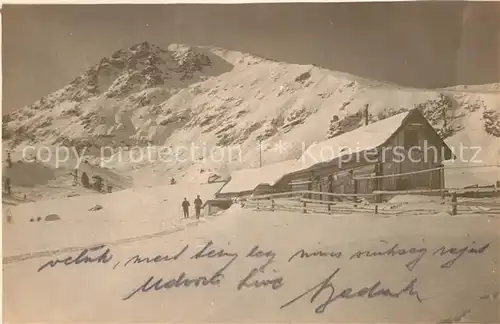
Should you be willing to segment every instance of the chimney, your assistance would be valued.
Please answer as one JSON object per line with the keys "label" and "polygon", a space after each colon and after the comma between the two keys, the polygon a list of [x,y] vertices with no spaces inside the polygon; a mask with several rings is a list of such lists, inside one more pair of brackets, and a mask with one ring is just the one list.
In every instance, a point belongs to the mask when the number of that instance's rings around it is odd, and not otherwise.
{"label": "chimney", "polygon": [[368,119],[369,121],[368,115],[369,117],[368,112],[368,110],[369,104],[366,104],[365,107],[364,115],[365,119],[365,125],[368,125]]}

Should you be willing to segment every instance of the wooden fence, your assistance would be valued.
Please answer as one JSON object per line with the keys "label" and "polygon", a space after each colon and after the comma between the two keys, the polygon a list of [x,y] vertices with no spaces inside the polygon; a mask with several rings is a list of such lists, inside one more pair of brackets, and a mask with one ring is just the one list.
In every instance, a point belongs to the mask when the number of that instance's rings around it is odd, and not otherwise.
{"label": "wooden fence", "polygon": [[[366,198],[377,195],[397,195],[401,194],[410,195],[419,194],[440,193],[444,192],[446,196],[450,198],[447,202],[443,196],[440,201],[440,205],[447,205],[449,214],[456,215],[466,212],[477,214],[500,214],[500,204],[494,202],[480,201],[476,200],[459,202],[459,193],[467,192],[467,189],[431,189],[427,190],[384,191],[375,191],[370,194],[343,194],[319,192],[308,190],[253,196],[244,202],[244,207],[260,210],[268,210],[273,211],[277,210],[294,211],[305,213],[324,213],[328,214],[343,213],[368,213],[390,215],[406,212],[411,212],[411,210],[402,211],[392,210],[396,204],[386,203],[368,203],[367,200],[360,200],[359,197]],[[333,201],[329,198],[325,199],[312,199],[308,198],[312,193],[314,196],[325,197],[333,196],[339,198],[351,198],[347,201]],[[481,191],[500,194],[500,188],[489,188],[491,189],[480,188]],[[469,207],[468,210],[458,209],[459,206]],[[421,202],[415,203],[408,202],[404,205],[421,204]],[[472,189],[468,191],[476,191],[479,189]],[[477,210],[470,210],[473,206]]]}

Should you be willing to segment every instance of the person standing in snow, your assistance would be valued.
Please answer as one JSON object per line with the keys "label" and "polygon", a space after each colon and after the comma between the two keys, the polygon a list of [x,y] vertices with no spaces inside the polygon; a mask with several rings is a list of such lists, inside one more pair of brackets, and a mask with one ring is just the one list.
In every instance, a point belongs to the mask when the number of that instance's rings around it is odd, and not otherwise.
{"label": "person standing in snow", "polygon": [[7,177],[4,181],[4,183],[6,194],[10,196],[12,194],[11,187],[11,182],[9,177]]}
{"label": "person standing in snow", "polygon": [[185,219],[189,218],[189,208],[190,204],[188,200],[186,199],[188,198],[184,198],[184,202],[183,200],[182,205],[184,216]]}
{"label": "person standing in snow", "polygon": [[9,151],[7,154],[7,164],[10,169],[12,167],[12,163],[11,154]]}
{"label": "person standing in snow", "polygon": [[74,169],[73,178],[73,186],[77,186],[78,184],[78,169]]}
{"label": "person standing in snow", "polygon": [[196,218],[199,219],[202,205],[203,203],[199,195],[197,195],[197,197],[194,201],[195,208],[196,214]]}

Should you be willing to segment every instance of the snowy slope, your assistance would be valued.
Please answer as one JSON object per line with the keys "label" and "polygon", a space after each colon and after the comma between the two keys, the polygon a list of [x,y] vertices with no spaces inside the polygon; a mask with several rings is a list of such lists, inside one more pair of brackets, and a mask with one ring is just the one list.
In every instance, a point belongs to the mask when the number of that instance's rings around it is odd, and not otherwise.
{"label": "snowy slope", "polygon": [[[363,110],[367,104],[371,123],[418,107],[450,145],[476,145],[482,148],[481,158],[484,164],[497,164],[500,151],[500,88],[498,84],[430,90],[409,88],[362,78],[309,65],[299,65],[273,61],[240,52],[173,44],[165,50],[145,42],[119,51],[92,67],[66,87],[6,117],[5,134],[11,136],[7,144],[17,149],[31,143],[85,147],[85,154],[100,156],[100,148],[110,146],[101,165],[131,175],[135,184],[144,185],[165,184],[173,175],[180,181],[204,183],[214,174],[225,178],[233,170],[259,165],[258,143],[262,142],[262,156],[264,164],[299,158],[309,145],[363,126]],[[164,159],[153,153],[149,158],[137,158],[138,152],[166,150],[168,158]],[[491,174],[487,177],[470,175],[468,182],[491,181]],[[133,145],[141,148],[129,150]]]}
{"label": "snowy slope", "polygon": [[[4,256],[9,256],[70,247],[77,247],[109,242],[132,237],[148,235],[165,230],[171,230],[185,223],[181,218],[181,202],[185,196],[192,204],[197,194],[203,201],[213,198],[216,191],[222,187],[221,183],[200,185],[174,185],[128,189],[110,194],[88,194],[76,197],[50,199],[18,205],[10,208],[10,212],[14,219],[14,224],[4,224]],[[61,220],[50,222],[43,221],[44,217],[51,214],[57,214]],[[30,223],[30,219],[41,217],[42,221]],[[95,211],[90,209],[99,204],[103,208]]]}
{"label": "snowy slope", "polygon": [[[38,268],[51,259],[79,255],[79,251],[4,263],[4,314],[6,321],[27,322],[207,322],[266,322],[393,323],[413,322],[430,323],[450,323],[456,318],[475,323],[498,323],[498,268],[498,217],[476,216],[439,217],[411,216],[388,218],[366,215],[343,217],[283,212],[256,212],[236,209],[199,226],[175,233],[120,245],[110,245],[112,260],[106,264],[59,265],[37,272]],[[421,302],[413,295],[403,294],[398,298],[339,298],[319,313],[314,310],[331,296],[340,294],[344,289],[352,288],[352,293],[381,281],[380,286],[398,292],[414,278],[418,278],[413,291],[418,292]],[[206,251],[223,249],[227,253],[238,253],[236,259],[223,273],[219,285],[179,287],[167,283],[185,273],[184,278],[210,277],[231,260],[230,256],[192,259],[210,240],[214,244]],[[272,251],[275,259],[249,282],[283,277],[284,285],[275,291],[270,286],[238,289],[237,285],[252,269],[262,267],[269,257],[245,257],[256,244],[263,252]],[[439,247],[480,247],[489,242],[491,246],[482,254],[465,254],[449,268],[441,266],[458,255],[432,255]],[[349,258],[358,250],[384,251],[395,244],[401,249],[427,249],[426,254],[419,259],[420,252],[407,255]],[[281,310],[282,305],[324,281],[337,267],[341,270],[330,280],[335,290],[326,288],[311,301],[314,292]],[[123,300],[152,276],[156,279],[163,278],[163,285]],[[188,244],[187,250],[176,260],[135,264],[133,256],[152,258],[177,255]],[[310,253],[323,250],[328,256],[289,259],[301,249]],[[414,260],[419,260],[411,272],[404,266]],[[342,252],[338,259],[328,254]]]}

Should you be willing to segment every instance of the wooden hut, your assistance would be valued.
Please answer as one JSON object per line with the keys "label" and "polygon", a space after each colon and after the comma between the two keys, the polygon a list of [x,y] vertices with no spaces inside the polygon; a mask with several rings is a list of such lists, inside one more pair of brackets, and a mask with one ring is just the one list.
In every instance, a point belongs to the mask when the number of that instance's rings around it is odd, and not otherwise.
{"label": "wooden hut", "polygon": [[[451,150],[440,137],[417,108],[413,110],[393,116],[377,122],[360,127],[355,130],[337,136],[322,142],[311,145],[302,155],[294,172],[284,175],[274,186],[282,191],[291,190],[307,190],[336,193],[370,193],[374,190],[407,190],[424,188],[439,189],[444,187],[443,169],[432,170],[442,166],[442,161],[454,158]],[[327,199],[319,195],[316,199]],[[399,174],[407,174],[403,176],[394,176]]]}

